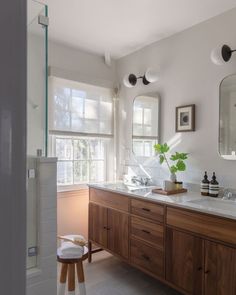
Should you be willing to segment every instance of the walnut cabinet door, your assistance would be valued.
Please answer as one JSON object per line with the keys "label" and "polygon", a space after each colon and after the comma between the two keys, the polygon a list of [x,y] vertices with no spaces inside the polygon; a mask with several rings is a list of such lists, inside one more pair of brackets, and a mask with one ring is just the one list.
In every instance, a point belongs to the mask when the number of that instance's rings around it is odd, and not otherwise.
{"label": "walnut cabinet door", "polygon": [[199,295],[203,294],[204,260],[204,242],[202,239],[186,233],[169,228],[167,228],[166,237],[166,279],[173,284],[182,289],[189,294]]}
{"label": "walnut cabinet door", "polygon": [[113,252],[124,258],[128,258],[128,251],[129,239],[128,230],[129,226],[128,221],[129,219],[128,214],[117,211],[112,209],[108,209],[108,241],[107,248]]}
{"label": "walnut cabinet door", "polygon": [[205,295],[236,295],[236,249],[216,243],[208,241],[205,241],[205,267],[204,271],[205,281]]}
{"label": "walnut cabinet door", "polygon": [[102,247],[107,248],[108,231],[107,228],[107,208],[98,205],[90,202],[89,207],[89,239],[96,243]]}

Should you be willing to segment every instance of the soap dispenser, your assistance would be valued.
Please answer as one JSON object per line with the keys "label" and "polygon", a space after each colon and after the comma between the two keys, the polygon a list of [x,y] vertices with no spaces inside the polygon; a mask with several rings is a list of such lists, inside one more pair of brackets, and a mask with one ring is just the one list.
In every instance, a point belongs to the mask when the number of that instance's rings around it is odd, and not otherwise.
{"label": "soap dispenser", "polygon": [[207,172],[205,172],[204,178],[201,183],[201,195],[205,196],[209,196],[209,185],[210,181],[209,183]]}
{"label": "soap dispenser", "polygon": [[216,181],[216,176],[214,171],[213,174],[212,179],[209,186],[209,196],[214,197],[218,197],[219,193],[219,184],[217,180]]}

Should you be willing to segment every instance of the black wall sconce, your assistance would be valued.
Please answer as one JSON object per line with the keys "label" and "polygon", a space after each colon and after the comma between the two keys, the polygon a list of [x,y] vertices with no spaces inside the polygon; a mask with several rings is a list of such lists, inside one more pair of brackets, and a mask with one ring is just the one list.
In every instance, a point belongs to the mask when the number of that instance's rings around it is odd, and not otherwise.
{"label": "black wall sconce", "polygon": [[153,83],[159,80],[159,76],[158,72],[150,68],[149,67],[143,76],[138,76],[138,77],[134,74],[129,74],[125,75],[124,80],[123,78],[123,83],[126,87],[130,88],[134,87],[137,83],[138,79],[142,79],[142,81],[144,85],[149,85],[147,84]]}
{"label": "black wall sconce", "polygon": [[211,59],[214,64],[218,65],[222,65],[229,61],[231,59],[232,55],[232,53],[236,51],[236,49],[234,50],[231,49],[228,45],[224,44],[225,45],[220,45],[213,49],[211,53]]}

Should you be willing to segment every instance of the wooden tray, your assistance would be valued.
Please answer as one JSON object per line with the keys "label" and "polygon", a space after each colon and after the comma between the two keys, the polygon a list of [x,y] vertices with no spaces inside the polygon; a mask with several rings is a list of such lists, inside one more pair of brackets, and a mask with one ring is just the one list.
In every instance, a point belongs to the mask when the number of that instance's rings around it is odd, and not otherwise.
{"label": "wooden tray", "polygon": [[157,194],[166,195],[174,195],[183,193],[187,192],[187,189],[182,188],[182,189],[173,190],[169,191],[165,191],[161,189],[157,188],[159,189],[153,189],[152,192]]}

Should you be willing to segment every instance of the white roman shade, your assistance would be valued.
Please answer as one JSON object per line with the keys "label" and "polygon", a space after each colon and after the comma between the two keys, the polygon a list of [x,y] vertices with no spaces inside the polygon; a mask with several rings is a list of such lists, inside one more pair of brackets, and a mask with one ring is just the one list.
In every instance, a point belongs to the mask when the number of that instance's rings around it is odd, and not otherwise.
{"label": "white roman shade", "polygon": [[87,84],[72,81],[54,77],[50,77],[49,111],[49,130],[50,134],[63,134],[67,133],[73,135],[94,136],[109,137],[113,137],[113,96],[112,89],[105,88]]}

